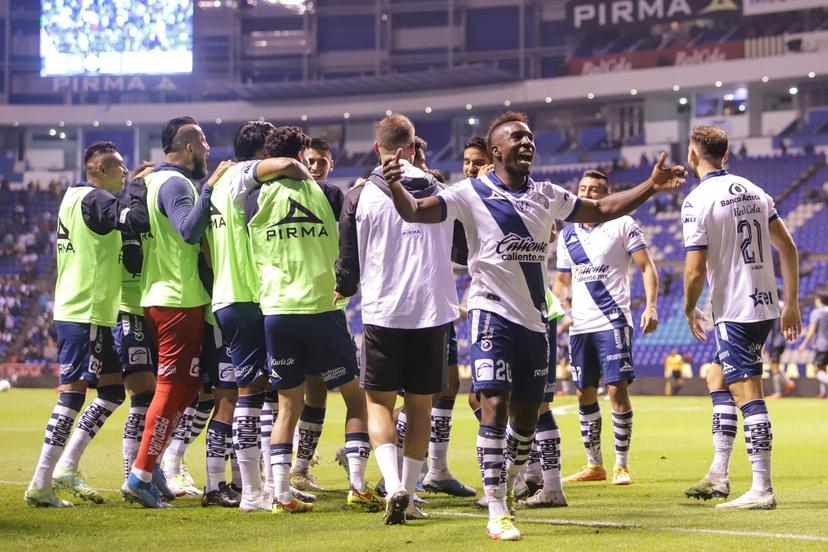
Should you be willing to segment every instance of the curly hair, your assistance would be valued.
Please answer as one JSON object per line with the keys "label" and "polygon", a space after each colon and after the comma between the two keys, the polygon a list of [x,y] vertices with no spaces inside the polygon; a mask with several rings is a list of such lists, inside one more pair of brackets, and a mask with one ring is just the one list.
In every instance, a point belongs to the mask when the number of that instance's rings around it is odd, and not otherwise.
{"label": "curly hair", "polygon": [[281,127],[276,127],[267,138],[264,147],[266,155],[270,157],[287,157],[296,158],[301,152],[309,147],[311,143],[311,138],[304,131],[301,127],[291,126],[283,126]]}

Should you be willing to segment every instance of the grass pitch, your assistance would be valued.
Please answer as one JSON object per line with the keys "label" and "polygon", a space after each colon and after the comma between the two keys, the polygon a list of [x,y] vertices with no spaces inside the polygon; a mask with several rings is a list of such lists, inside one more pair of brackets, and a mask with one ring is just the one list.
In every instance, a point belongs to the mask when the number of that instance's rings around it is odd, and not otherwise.
{"label": "grass pitch", "polygon": [[[343,470],[333,461],[335,449],[342,444],[344,407],[339,397],[332,394],[319,450],[322,462],[313,470],[327,491],[321,494],[313,512],[303,515],[274,517],[266,512],[247,514],[215,507],[202,508],[196,498],[177,499],[174,509],[156,511],[125,504],[116,491],[121,482],[121,430],[127,407],[119,408],[90,446],[81,465],[89,483],[105,490],[106,504],[97,505],[75,501],[75,508],[56,510],[27,508],[22,497],[40,451],[46,420],[58,396],[52,390],[14,390],[0,395],[0,542],[1,550],[266,550],[270,551],[409,550],[576,550],[586,548],[612,550],[828,550],[828,401],[793,399],[768,402],[774,433],[774,482],[779,506],[776,511],[720,512],[710,503],[685,500],[682,490],[703,476],[711,458],[711,405],[706,397],[633,397],[635,415],[631,459],[634,484],[624,488],[605,483],[567,484],[568,508],[548,510],[519,510],[517,517],[524,539],[517,543],[494,543],[485,536],[485,512],[474,506],[472,500],[425,494],[432,519],[391,527],[383,526],[381,514],[349,511],[345,506],[346,482]],[[456,407],[449,465],[460,479],[480,490],[481,482],[475,458],[476,420],[460,398]],[[565,476],[584,464],[574,397],[555,401],[556,416],[563,433],[563,469]],[[731,466],[732,497],[750,488],[750,471],[740,430]],[[203,435],[187,452],[186,461],[197,482],[204,480],[204,439]],[[608,403],[604,402],[604,462],[611,467],[614,458]],[[376,482],[379,474],[372,456],[367,477]]]}

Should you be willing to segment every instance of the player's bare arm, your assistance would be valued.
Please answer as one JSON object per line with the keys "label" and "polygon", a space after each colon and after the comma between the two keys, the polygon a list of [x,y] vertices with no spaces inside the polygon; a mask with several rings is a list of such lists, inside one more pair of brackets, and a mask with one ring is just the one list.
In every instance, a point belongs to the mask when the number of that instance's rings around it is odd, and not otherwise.
{"label": "player's bare arm", "polygon": [[581,205],[573,219],[575,222],[588,223],[599,223],[615,219],[632,212],[658,192],[677,189],[684,184],[687,172],[682,165],[666,167],[666,154],[662,153],[649,178],[637,186],[629,190],[612,194],[599,200],[581,199]]}
{"label": "player's bare arm", "polygon": [[685,262],[685,287],[684,291],[685,299],[684,310],[689,329],[694,337],[700,341],[706,341],[706,333],[701,323],[708,319],[697,306],[704,287],[706,276],[707,250],[693,250],[687,252]]}
{"label": "player's bare arm", "polygon": [[631,257],[633,261],[641,272],[643,280],[646,300],[646,306],[641,318],[640,325],[641,330],[646,334],[654,332],[657,328],[659,320],[657,312],[658,278],[656,267],[647,249],[643,248],[633,253]]}
{"label": "player's bare arm", "polygon": [[261,182],[268,182],[278,178],[286,178],[294,180],[302,180],[311,179],[312,177],[308,169],[300,162],[296,159],[285,157],[263,159],[256,165],[256,178]]}
{"label": "player's bare arm", "polygon": [[407,222],[424,223],[437,223],[442,222],[442,208],[440,202],[436,197],[432,196],[426,198],[416,199],[402,187],[401,180],[403,169],[400,162],[402,154],[402,149],[398,149],[394,157],[383,160],[383,173],[391,191],[394,205],[401,218]]}
{"label": "player's bare arm", "polygon": [[769,225],[771,244],[779,253],[781,275],[783,280],[784,294],[784,303],[781,314],[781,325],[783,334],[788,342],[795,342],[802,330],[801,314],[798,303],[799,273],[798,256],[797,248],[790,233],[781,219],[777,217]]}

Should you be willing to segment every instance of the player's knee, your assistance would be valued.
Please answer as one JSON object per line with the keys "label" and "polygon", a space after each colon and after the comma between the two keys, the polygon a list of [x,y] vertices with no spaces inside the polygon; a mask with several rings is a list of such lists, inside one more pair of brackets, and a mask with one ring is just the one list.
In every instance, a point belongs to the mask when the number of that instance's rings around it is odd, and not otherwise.
{"label": "player's knee", "polygon": [[98,398],[105,401],[119,405],[123,404],[126,398],[126,393],[123,384],[117,384],[113,385],[109,385],[98,387]]}

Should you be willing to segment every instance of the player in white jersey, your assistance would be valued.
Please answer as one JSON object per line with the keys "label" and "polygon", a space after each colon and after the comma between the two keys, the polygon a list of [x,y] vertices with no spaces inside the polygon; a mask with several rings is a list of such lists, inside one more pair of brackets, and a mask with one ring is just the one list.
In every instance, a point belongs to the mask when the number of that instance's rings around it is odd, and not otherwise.
{"label": "player in white jersey", "polygon": [[709,284],[717,352],[707,379],[713,403],[713,424],[714,460],[705,478],[685,491],[687,497],[708,499],[729,496],[729,462],[737,429],[737,406],[742,411],[748,457],[752,465],[753,481],[751,490],[735,500],[721,504],[716,508],[771,509],[776,507],[771,481],[772,432],[762,388],[762,348],[774,320],[780,316],[771,246],[778,251],[784,287],[784,304],[781,310],[781,330],[790,343],[801,333],[801,319],[798,304],[798,253],[791,236],[775,209],[773,200],[758,186],[746,179],[729,173],[723,167],[728,157],[728,140],[725,132],[715,126],[701,126],[691,132],[687,162],[701,182],[687,197],[682,208],[685,249],[685,312],[689,328],[697,340],[707,340],[702,324],[707,318],[697,306],[706,278]]}
{"label": "player in white jersey", "polygon": [[[555,293],[561,296],[563,288],[572,287],[572,324],[570,328],[571,371],[577,390],[581,431],[588,464],[571,476],[564,478],[564,482],[600,481],[607,479],[601,453],[601,434],[602,422],[597,390],[602,376],[610,397],[616,458],[612,483],[616,485],[629,485],[631,481],[628,461],[633,414],[627,386],[635,379],[632,355],[633,318],[631,314],[629,269],[633,262],[641,272],[645,288],[646,304],[639,326],[644,333],[655,331],[658,321],[656,307],[658,284],[656,268],[648,252],[643,234],[632,217],[626,216],[600,224],[573,224],[563,229],[557,247],[557,269]],[[578,185],[577,197],[598,200],[611,194],[607,177],[599,171],[585,171]]]}
{"label": "player in white jersey", "polygon": [[481,177],[463,180],[433,197],[416,199],[399,184],[404,169],[399,160],[402,152],[383,160],[385,178],[389,182],[395,206],[404,221],[438,223],[447,219],[457,219],[463,223],[469,247],[469,271],[472,278],[468,301],[472,322],[471,356],[475,389],[481,393],[482,418],[477,443],[478,456],[490,513],[487,534],[495,540],[515,540],[521,538],[508,508],[515,477],[529,456],[547,375],[549,348],[545,327],[548,242],[555,219],[566,219],[579,222],[605,222],[631,212],[659,190],[680,187],[686,173],[682,167],[664,168],[665,155],[653,169],[651,177],[635,188],[596,201],[578,198],[560,187],[547,182],[535,182],[529,176],[535,153],[534,136],[523,113],[506,112],[495,118],[488,131],[487,140],[495,170]]}

